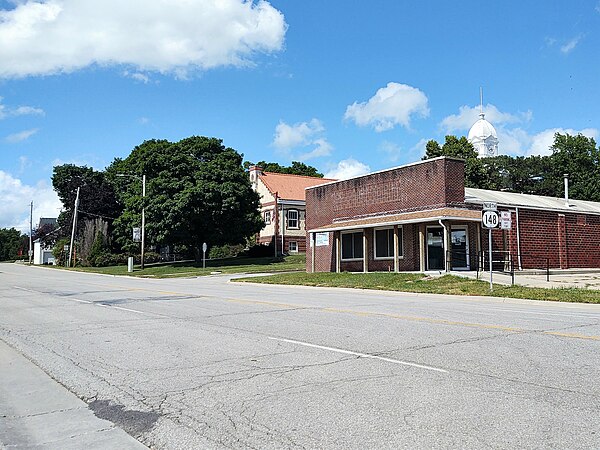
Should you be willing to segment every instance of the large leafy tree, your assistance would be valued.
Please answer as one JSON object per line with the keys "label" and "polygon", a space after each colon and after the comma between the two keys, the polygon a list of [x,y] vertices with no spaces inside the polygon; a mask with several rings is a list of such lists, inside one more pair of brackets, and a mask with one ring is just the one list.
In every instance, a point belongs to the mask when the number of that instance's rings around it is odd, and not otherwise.
{"label": "large leafy tree", "polygon": [[283,166],[278,163],[272,162],[260,161],[256,164],[246,161],[243,168],[247,169],[251,166],[255,165],[261,167],[264,171],[269,172],[309,176],[322,178],[323,174],[321,173],[314,167],[301,162],[295,161],[294,160],[290,166]]}
{"label": "large leafy tree", "polygon": [[576,199],[596,201],[600,201],[600,150],[594,139],[580,134],[574,135],[556,133],[552,148],[552,170],[549,174],[552,179],[556,196],[564,195],[563,175],[568,174],[570,179],[569,196]]}
{"label": "large leafy tree", "polygon": [[[131,227],[140,225],[140,214],[143,205],[146,212],[146,234],[148,243],[158,245],[183,245],[197,249],[206,241],[209,245],[236,244],[241,243],[261,229],[264,224],[258,212],[259,197],[252,189],[249,179],[242,166],[242,156],[232,148],[225,147],[220,139],[194,136],[174,143],[164,140],[147,141],[135,148],[127,158],[115,160],[107,170],[107,175],[115,184],[119,193],[119,200],[124,209],[122,215],[114,222],[116,242],[124,249],[132,249]],[[146,174],[146,198],[142,199],[140,178]],[[118,173],[133,175],[127,178],[117,178]]]}
{"label": "large leafy tree", "polygon": [[111,220],[117,217],[121,211],[113,186],[103,171],[98,171],[86,166],[77,166],[70,163],[54,167],[52,178],[53,187],[63,205],[63,211],[59,216],[58,221],[61,237],[70,234],[74,206],[78,188],[80,188],[79,215],[80,219],[78,228],[80,231],[86,218],[93,219],[99,217]]}
{"label": "large leafy tree", "polygon": [[26,237],[14,228],[0,228],[0,261],[4,261],[14,259],[20,254],[18,253],[25,254],[28,249],[23,247],[23,242]]}

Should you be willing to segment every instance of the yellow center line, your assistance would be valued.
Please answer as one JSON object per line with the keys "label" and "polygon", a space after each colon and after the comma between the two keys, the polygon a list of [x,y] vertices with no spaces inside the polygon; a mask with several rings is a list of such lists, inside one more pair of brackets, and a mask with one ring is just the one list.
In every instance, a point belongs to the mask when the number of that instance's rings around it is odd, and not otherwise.
{"label": "yellow center line", "polygon": [[[306,305],[254,300],[250,300],[235,298],[227,298],[211,296],[211,298],[232,303],[250,304],[293,309],[304,308],[316,311],[343,314],[349,314],[362,317],[379,317],[418,322],[475,328],[497,330],[512,333],[531,333],[537,331],[522,328],[506,326],[494,324],[485,324],[415,316],[402,315],[390,313],[383,313],[328,307],[315,307]],[[600,336],[588,335],[555,331],[541,331],[538,333],[567,338],[600,341]],[[194,296],[194,293],[189,293],[170,291],[158,291],[146,288],[135,288],[119,286],[112,286],[129,291],[142,291],[177,296]],[[196,298],[205,298],[208,296],[197,296]]]}

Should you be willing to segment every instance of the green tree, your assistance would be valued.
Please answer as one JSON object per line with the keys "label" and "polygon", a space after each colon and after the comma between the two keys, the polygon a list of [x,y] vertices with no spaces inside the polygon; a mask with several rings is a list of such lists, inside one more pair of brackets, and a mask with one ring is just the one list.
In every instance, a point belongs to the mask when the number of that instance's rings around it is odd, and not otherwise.
{"label": "green tree", "polygon": [[563,175],[568,173],[570,182],[569,191],[569,197],[576,199],[595,201],[600,201],[600,149],[596,145],[595,139],[579,134],[575,136],[567,134],[556,133],[551,149],[553,153],[551,157],[552,165],[551,176],[556,196],[564,196],[564,190]]}
{"label": "green tree", "polygon": [[[89,167],[70,164],[59,165],[53,168],[52,183],[63,205],[63,212],[59,215],[58,224],[61,228],[60,233],[55,238],[70,235],[73,210],[78,188],[80,188],[79,214],[80,219],[101,217],[111,219],[116,217],[120,214],[121,208],[117,200],[113,185],[103,171],[96,171]],[[80,220],[77,231],[78,235],[83,227],[84,220]]]}
{"label": "green tree", "polygon": [[322,178],[323,174],[321,173],[314,167],[298,161],[292,161],[291,166],[283,166],[278,163],[261,161],[255,164],[247,161],[243,163],[246,170],[251,166],[255,165],[261,167],[265,172],[270,172],[299,175]]}
{"label": "green tree", "polygon": [[[259,197],[252,189],[249,179],[242,166],[242,156],[232,148],[225,147],[220,139],[194,136],[174,143],[163,140],[147,141],[135,148],[127,158],[115,160],[107,170],[107,177],[115,183],[123,213],[115,222],[115,240],[125,251],[134,251],[140,244],[133,244],[131,238],[131,227],[141,225],[140,214],[143,205],[146,212],[146,240],[151,245],[183,245],[196,249],[196,256],[200,255],[199,249],[204,241],[211,245],[236,244],[244,243],[247,238],[260,230],[264,224],[258,212]],[[146,198],[142,200],[140,180],[142,174],[146,174]],[[116,173],[127,173],[137,177],[117,179]]]}
{"label": "green tree", "polygon": [[0,261],[14,260],[19,255],[19,251],[23,255],[27,253],[28,248],[23,248],[23,244],[25,236],[20,232],[14,228],[0,228]]}

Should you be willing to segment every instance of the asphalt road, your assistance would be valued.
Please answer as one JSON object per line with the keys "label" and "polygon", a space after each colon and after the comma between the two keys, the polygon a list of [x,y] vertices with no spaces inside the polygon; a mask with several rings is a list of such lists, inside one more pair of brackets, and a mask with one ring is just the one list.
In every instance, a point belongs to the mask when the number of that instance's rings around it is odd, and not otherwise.
{"label": "asphalt road", "polygon": [[600,448],[600,305],[566,304],[484,298],[424,295],[338,289],[270,286],[229,282],[227,277],[163,280],[130,279],[0,264],[0,337],[85,401],[99,418],[109,420],[150,448],[379,448]]}

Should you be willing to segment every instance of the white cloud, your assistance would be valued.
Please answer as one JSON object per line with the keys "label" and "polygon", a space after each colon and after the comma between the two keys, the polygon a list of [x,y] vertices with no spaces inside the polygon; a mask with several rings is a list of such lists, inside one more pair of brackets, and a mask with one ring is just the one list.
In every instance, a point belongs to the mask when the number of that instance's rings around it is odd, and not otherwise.
{"label": "white cloud", "polygon": [[369,166],[356,160],[352,158],[351,158],[340,161],[335,168],[325,173],[325,178],[341,179],[346,179],[366,174],[370,172],[371,170]]}
{"label": "white cloud", "polygon": [[218,0],[20,0],[13,9],[4,9],[0,11],[0,77],[11,78],[72,72],[93,65],[110,66],[121,65],[132,66],[138,71],[155,71],[185,77],[190,71],[208,69],[223,66],[248,66],[257,52],[274,52],[282,49],[287,26],[283,14],[266,1]]}
{"label": "white cloud", "polygon": [[283,149],[285,150],[295,148],[295,147],[308,145],[312,142],[312,138],[325,130],[321,122],[318,119],[314,118],[309,122],[303,122],[290,125],[282,121],[276,126],[274,139],[272,145],[279,149]]}
{"label": "white cloud", "polygon": [[429,116],[428,100],[425,94],[418,89],[404,84],[389,82],[386,87],[379,89],[373,97],[366,102],[360,103],[355,102],[347,107],[344,119],[353,121],[359,126],[366,126],[371,125],[378,132],[393,129],[397,124],[408,128],[413,116],[425,117]]}
{"label": "white cloud", "polygon": [[26,130],[16,133],[11,134],[6,137],[5,140],[10,143],[17,143],[22,142],[28,139],[39,131],[39,129],[35,128],[37,129],[32,129]]}
{"label": "white cloud", "polygon": [[311,159],[330,155],[334,147],[325,139],[321,138],[316,140],[312,143],[317,146],[312,150],[308,152],[299,155],[298,158],[301,161],[305,161]]}
{"label": "white cloud", "polygon": [[[469,130],[474,123],[479,119],[480,107],[476,106],[472,107],[464,105],[459,108],[459,113],[445,117],[439,125],[448,133],[465,130]],[[495,105],[489,104],[484,106],[483,110],[486,119],[495,126],[514,123],[526,123],[531,121],[533,112],[529,111],[515,114],[501,112]]]}
{"label": "white cloud", "polygon": [[123,72],[123,76],[131,78],[137,81],[141,82],[145,84],[149,83],[150,79],[148,75],[141,72],[131,72],[127,70]]}
{"label": "white cloud", "polygon": [[32,164],[28,157],[23,155],[19,157],[19,167],[20,165],[19,173],[21,173],[25,172],[25,170],[32,166]]}
{"label": "white cloud", "polygon": [[600,0],[599,0],[596,5],[595,9],[599,14],[600,12]]}
{"label": "white cloud", "polygon": [[34,186],[23,184],[21,180],[12,176],[8,173],[0,170],[0,198],[2,198],[2,208],[0,208],[0,228],[9,228],[14,227],[24,232],[29,232],[29,226],[30,202],[34,201],[34,210],[33,219],[34,229],[40,217],[58,217],[62,205],[52,187],[42,180]]}
{"label": "white cloud", "polygon": [[2,103],[3,98],[0,96],[0,119],[14,116],[31,115],[46,115],[43,109],[33,107],[29,106],[20,106],[13,108],[8,107]]}
{"label": "white cloud", "polygon": [[599,129],[589,128],[578,130],[567,128],[553,128],[547,129],[532,135],[520,128],[509,130],[502,129],[498,131],[499,147],[501,154],[505,154],[521,156],[540,155],[551,155],[550,148],[554,142],[554,135],[557,133],[575,135],[580,134],[597,139],[600,134]]}
{"label": "white cloud", "polygon": [[141,117],[136,121],[141,125],[145,125],[149,123],[150,121],[150,119],[146,117]]}
{"label": "white cloud", "polygon": [[560,48],[561,53],[565,54],[569,54],[570,52],[574,50],[581,40],[583,36],[579,35],[567,41],[564,45],[563,44]]}
{"label": "white cloud", "polygon": [[[291,125],[282,121],[276,126],[274,138],[272,145],[278,149],[301,161],[329,155],[334,147],[322,136],[325,130],[323,124],[318,119],[314,118],[309,122],[301,122]],[[292,150],[299,147],[309,147],[314,146],[311,150],[306,151],[295,156],[290,155]]]}

